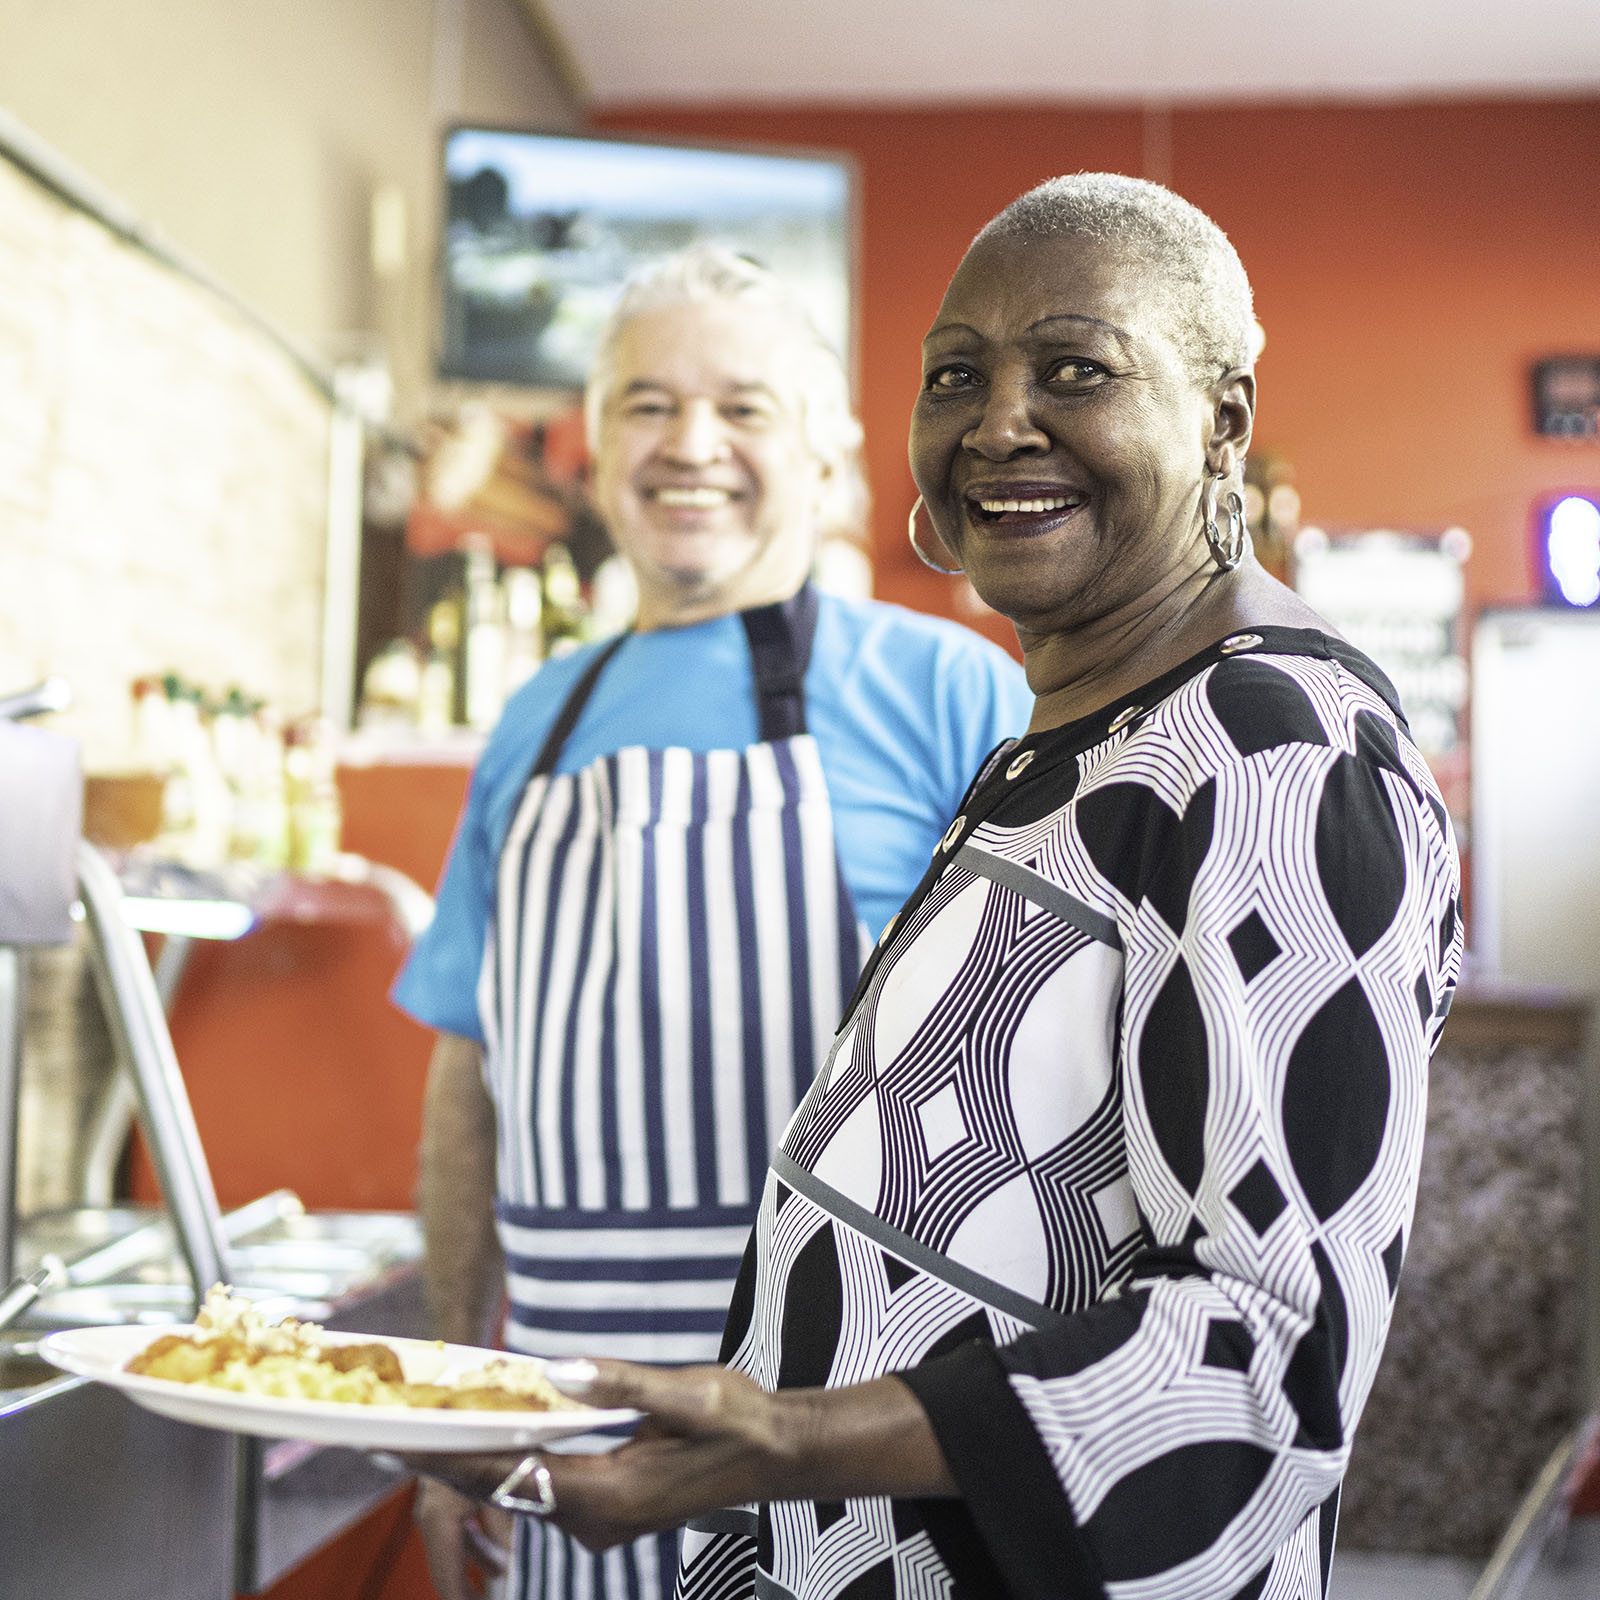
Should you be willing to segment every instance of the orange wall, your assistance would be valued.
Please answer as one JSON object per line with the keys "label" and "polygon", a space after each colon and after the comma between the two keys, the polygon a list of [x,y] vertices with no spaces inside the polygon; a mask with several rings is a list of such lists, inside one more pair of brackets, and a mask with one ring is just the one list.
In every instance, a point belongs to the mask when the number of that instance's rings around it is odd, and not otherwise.
{"label": "orange wall", "polygon": [[[1529,428],[1528,363],[1544,354],[1600,349],[1600,98],[1369,106],[1213,107],[1172,113],[1170,183],[1228,230],[1251,273],[1266,334],[1256,444],[1292,462],[1308,520],[1329,527],[1466,527],[1477,541],[1467,580],[1473,605],[1532,597],[1529,532],[1532,502],[1554,487],[1600,487],[1600,445],[1538,440]],[[1057,172],[1105,167],[1141,175],[1145,131],[1140,111],[1008,106],[946,110],[634,108],[597,119],[599,129],[848,150],[858,160],[861,185],[861,396],[875,496],[880,594],[931,609],[950,609],[954,586],[920,571],[903,548],[905,517],[914,496],[903,454],[907,418],[917,381],[917,346],[967,240],[996,209],[1030,185]]]}

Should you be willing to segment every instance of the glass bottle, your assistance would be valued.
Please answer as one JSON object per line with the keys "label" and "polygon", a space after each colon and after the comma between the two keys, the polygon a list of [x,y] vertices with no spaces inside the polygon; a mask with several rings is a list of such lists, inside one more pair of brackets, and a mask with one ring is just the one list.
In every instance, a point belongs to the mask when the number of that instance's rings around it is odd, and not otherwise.
{"label": "glass bottle", "polygon": [[418,729],[425,734],[439,734],[448,730],[455,722],[457,667],[460,639],[460,611],[458,603],[452,596],[437,601],[429,611],[427,627],[428,653],[420,676],[417,718]]}
{"label": "glass bottle", "polygon": [[487,540],[473,540],[465,549],[466,624],[464,654],[465,677],[464,704],[466,722],[473,728],[485,732],[494,725],[503,706],[505,694],[506,635],[503,601],[493,551]]}
{"label": "glass bottle", "polygon": [[507,623],[505,691],[508,698],[536,671],[543,658],[542,620],[542,588],[540,575],[537,570],[525,567],[509,568],[504,577]]}
{"label": "glass bottle", "polygon": [[547,546],[543,564],[543,630],[546,655],[553,658],[569,653],[588,637],[587,618],[579,576],[568,547],[559,541]]}
{"label": "glass bottle", "polygon": [[336,741],[331,723],[324,718],[308,717],[292,725],[286,756],[290,828],[289,866],[310,875],[324,875],[330,871],[341,846],[342,806],[336,778]]}

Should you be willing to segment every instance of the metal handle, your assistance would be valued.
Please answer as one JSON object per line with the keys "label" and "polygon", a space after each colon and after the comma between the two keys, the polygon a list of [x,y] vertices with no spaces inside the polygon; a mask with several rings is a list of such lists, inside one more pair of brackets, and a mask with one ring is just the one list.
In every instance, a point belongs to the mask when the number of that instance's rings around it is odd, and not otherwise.
{"label": "metal handle", "polygon": [[1556,1447],[1529,1490],[1471,1592],[1470,1600],[1515,1600],[1522,1595],[1548,1543],[1570,1519],[1570,1500],[1577,1470],[1592,1459],[1595,1445],[1600,1436],[1600,1413],[1591,1414]]}
{"label": "metal handle", "polygon": [[0,720],[22,720],[28,717],[67,710],[73,700],[70,686],[64,678],[52,676],[29,688],[0,698]]}
{"label": "metal handle", "polygon": [[212,1283],[228,1280],[226,1237],[215,1192],[154,979],[141,939],[121,914],[122,891],[112,868],[92,845],[80,844],[78,855],[79,889],[90,934],[89,951],[111,1030],[135,1088],[159,1181],[192,1279],[196,1308]]}
{"label": "metal handle", "polygon": [[44,1256],[33,1271],[15,1281],[0,1299],[0,1330],[4,1328],[31,1306],[45,1289],[55,1283],[66,1281],[66,1268],[60,1257],[52,1254]]}
{"label": "metal handle", "polygon": [[25,952],[17,947],[0,946],[0,1281],[9,1282],[14,1274],[16,1259],[18,1153],[20,1114],[20,1086],[26,979]]}

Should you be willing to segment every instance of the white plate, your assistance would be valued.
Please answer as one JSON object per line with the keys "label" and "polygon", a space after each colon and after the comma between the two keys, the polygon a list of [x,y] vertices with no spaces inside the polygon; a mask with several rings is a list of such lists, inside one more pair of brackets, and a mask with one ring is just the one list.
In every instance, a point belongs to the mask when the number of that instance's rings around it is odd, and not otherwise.
{"label": "white plate", "polygon": [[[414,1452],[495,1452],[519,1450],[633,1425],[641,1415],[634,1410],[476,1411],[374,1406],[247,1394],[128,1373],[125,1363],[159,1337],[192,1332],[192,1325],[116,1325],[58,1331],[41,1340],[38,1353],[61,1370],[110,1385],[148,1409],[185,1422],[225,1431],[374,1450]],[[409,1382],[440,1382],[505,1357],[505,1353],[417,1340],[331,1332],[325,1337],[338,1343],[384,1343],[396,1352]],[[536,1367],[543,1365],[533,1358],[512,1357]]]}

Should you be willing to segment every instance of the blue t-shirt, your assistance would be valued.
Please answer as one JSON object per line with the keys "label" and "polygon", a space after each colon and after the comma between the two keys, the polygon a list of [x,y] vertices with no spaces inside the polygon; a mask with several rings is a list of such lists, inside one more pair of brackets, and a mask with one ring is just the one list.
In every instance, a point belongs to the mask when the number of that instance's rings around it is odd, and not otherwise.
{"label": "blue t-shirt", "polygon": [[[1033,704],[1022,671],[1003,651],[966,628],[880,602],[849,601],[822,593],[805,687],[807,728],[816,740],[834,814],[836,846],[857,913],[874,937],[915,887],[981,759],[998,741],[1024,732]],[[535,757],[596,645],[546,664],[509,701],[476,769],[438,894],[435,920],[417,943],[394,989],[396,1003],[432,1028],[483,1041],[475,994],[493,904],[496,864]],[[744,626],[736,614],[693,625],[631,635],[607,664],[557,763],[557,772],[574,773],[623,747],[742,748],[760,739],[753,673]]]}

